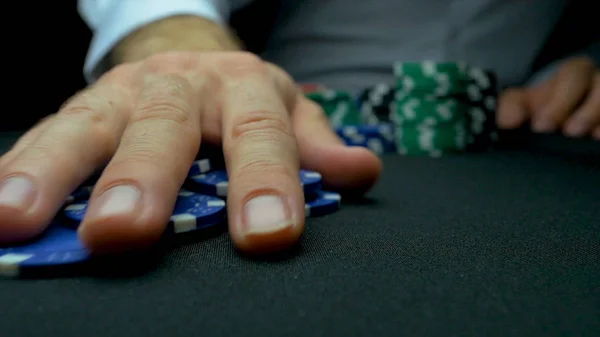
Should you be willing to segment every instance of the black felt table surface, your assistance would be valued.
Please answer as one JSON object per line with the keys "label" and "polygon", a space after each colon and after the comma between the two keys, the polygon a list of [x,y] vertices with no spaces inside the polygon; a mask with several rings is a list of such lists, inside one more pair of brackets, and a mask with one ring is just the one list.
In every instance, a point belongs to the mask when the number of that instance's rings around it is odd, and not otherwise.
{"label": "black felt table surface", "polygon": [[[567,140],[557,136],[529,137],[524,146],[504,148],[490,153],[462,155],[437,159],[384,156],[385,172],[367,199],[345,203],[339,213],[310,220],[300,246],[286,256],[262,260],[248,259],[236,254],[225,233],[198,240],[173,244],[148,260],[131,267],[131,261],[105,263],[92,273],[52,278],[0,281],[0,336],[14,337],[35,336],[403,336],[600,336],[600,143]],[[4,152],[15,138],[14,134],[4,134],[1,139]]]}

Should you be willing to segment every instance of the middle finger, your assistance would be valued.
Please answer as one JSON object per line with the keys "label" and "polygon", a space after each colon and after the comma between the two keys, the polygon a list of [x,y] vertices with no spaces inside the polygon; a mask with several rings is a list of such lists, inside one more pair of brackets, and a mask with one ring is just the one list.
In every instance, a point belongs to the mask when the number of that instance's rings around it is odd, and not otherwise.
{"label": "middle finger", "polygon": [[267,65],[252,56],[245,56],[228,65],[225,60],[224,83],[221,95],[223,111],[222,138],[230,185],[228,196],[229,227],[231,236],[237,247],[248,252],[268,252],[286,248],[296,242],[304,229],[304,200],[303,193],[299,180],[299,156],[292,125],[288,111],[295,104],[296,88],[291,80],[285,76],[269,69]]}

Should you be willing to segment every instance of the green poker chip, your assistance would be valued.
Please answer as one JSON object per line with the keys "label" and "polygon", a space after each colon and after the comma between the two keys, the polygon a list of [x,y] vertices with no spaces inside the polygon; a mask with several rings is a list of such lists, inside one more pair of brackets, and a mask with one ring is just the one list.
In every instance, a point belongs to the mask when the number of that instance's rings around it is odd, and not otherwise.
{"label": "green poker chip", "polygon": [[491,72],[460,62],[442,62],[423,61],[419,62],[398,62],[394,64],[394,70],[396,90],[391,116],[397,128],[397,152],[406,155],[421,155],[438,156],[449,153],[468,151],[479,151],[489,148],[495,139],[495,119],[496,79]]}
{"label": "green poker chip", "polygon": [[422,156],[439,157],[446,154],[464,152],[471,140],[471,136],[465,123],[457,123],[451,126],[439,127],[424,126],[412,127],[397,127],[395,134],[397,152],[403,155]]}
{"label": "green poker chip", "polygon": [[465,63],[438,63],[431,61],[425,61],[421,62],[398,62],[394,64],[394,73],[396,80],[397,91],[401,94],[416,93],[428,93],[437,96],[444,96],[466,91],[471,80],[469,73],[470,67]]}
{"label": "green poker chip", "polygon": [[457,123],[463,123],[469,112],[470,106],[461,101],[454,99],[440,99],[436,100],[430,99],[425,99],[418,97],[409,97],[395,103],[395,112],[394,117],[397,125],[418,126],[418,125],[439,126],[451,125]]}
{"label": "green poker chip", "polygon": [[326,89],[319,91],[311,92],[305,95],[305,96],[321,106],[325,113],[331,125],[335,127],[346,125],[357,125],[361,124],[361,114],[357,106],[355,99],[347,92]]}
{"label": "green poker chip", "polygon": [[[483,151],[489,149],[496,140],[495,117],[497,89],[496,79],[493,73],[462,62],[444,62],[420,61],[418,62],[398,62],[394,64],[395,82],[388,84],[381,84],[365,90],[359,97],[355,98],[345,91],[332,90],[322,86],[305,91],[305,96],[322,107],[332,127],[343,128],[347,126],[360,127],[364,124],[375,126],[383,120],[393,126],[394,133],[386,144],[386,149],[395,149],[399,155],[423,155],[435,157],[467,151]],[[369,142],[347,137],[353,145],[367,146]]]}

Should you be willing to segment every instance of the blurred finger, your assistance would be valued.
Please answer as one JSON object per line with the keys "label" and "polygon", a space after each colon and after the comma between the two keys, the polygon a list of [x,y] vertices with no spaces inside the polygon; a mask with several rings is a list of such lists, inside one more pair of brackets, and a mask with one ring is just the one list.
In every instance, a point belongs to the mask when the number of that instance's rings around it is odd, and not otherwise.
{"label": "blurred finger", "polygon": [[237,247],[245,252],[260,253],[276,251],[288,247],[297,242],[304,228],[305,213],[303,192],[299,180],[299,165],[298,152],[291,122],[286,104],[295,104],[296,89],[291,80],[282,74],[275,74],[281,78],[273,79],[273,73],[262,61],[246,54],[244,57],[224,61],[222,65],[225,83],[220,96],[223,109],[223,146],[229,178],[229,187],[227,200],[229,216],[230,234]]}
{"label": "blurred finger", "polygon": [[527,106],[526,95],[526,91],[523,89],[508,89],[500,95],[498,102],[497,123],[498,127],[505,129],[512,129],[517,128],[524,124],[530,117],[530,111]]}
{"label": "blurred finger", "polygon": [[538,111],[542,109],[546,104],[549,100],[556,81],[556,76],[554,76],[534,86],[525,89],[526,98],[525,101],[527,108],[530,112],[533,111]]}
{"label": "blurred finger", "polygon": [[173,210],[178,192],[198,151],[201,137],[200,128],[200,105],[201,91],[191,85],[187,78],[174,73],[151,70],[147,72],[135,85],[140,89],[127,126],[122,135],[118,149],[97,183],[91,197],[88,211],[78,231],[82,240],[94,253],[109,253],[140,249],[151,245],[157,241],[163,233]]}
{"label": "blurred finger", "polygon": [[597,72],[593,80],[592,88],[583,104],[580,107],[569,119],[565,127],[565,133],[570,136],[577,137],[583,136],[594,130],[600,123],[600,73]]}
{"label": "blurred finger", "polygon": [[597,126],[593,132],[592,135],[593,138],[600,141],[600,126]]}
{"label": "blurred finger", "polygon": [[556,130],[559,126],[563,124],[575,108],[580,104],[590,88],[592,82],[594,70],[594,66],[593,62],[586,58],[578,58],[568,62],[558,71],[549,100],[542,109],[534,111],[532,125],[534,130],[540,132],[551,132]]}

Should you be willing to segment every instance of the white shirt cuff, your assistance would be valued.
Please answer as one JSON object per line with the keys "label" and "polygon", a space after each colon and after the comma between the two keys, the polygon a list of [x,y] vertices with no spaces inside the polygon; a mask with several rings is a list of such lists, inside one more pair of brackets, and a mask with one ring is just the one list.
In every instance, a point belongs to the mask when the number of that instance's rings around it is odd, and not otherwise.
{"label": "white shirt cuff", "polygon": [[[84,75],[89,84],[93,82],[109,69],[110,65],[108,54],[121,39],[141,27],[164,18],[176,15],[197,15],[222,24],[228,19],[230,9],[226,7],[228,1],[194,0],[146,0],[142,1],[136,0],[118,0],[112,2],[96,23],[94,33],[84,66]],[[88,16],[93,13],[86,13]]]}

